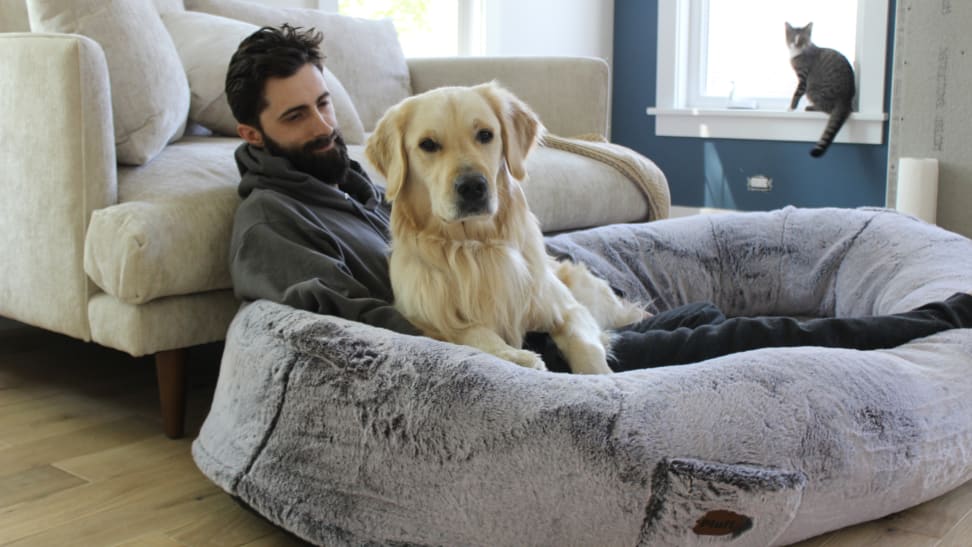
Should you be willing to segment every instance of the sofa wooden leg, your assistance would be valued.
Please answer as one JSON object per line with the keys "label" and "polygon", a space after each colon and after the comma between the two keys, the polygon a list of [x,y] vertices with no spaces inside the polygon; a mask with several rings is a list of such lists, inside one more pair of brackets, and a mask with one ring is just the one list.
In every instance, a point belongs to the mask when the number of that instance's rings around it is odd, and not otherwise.
{"label": "sofa wooden leg", "polygon": [[155,353],[155,361],[157,372],[163,430],[166,436],[173,439],[182,437],[184,430],[184,424],[186,409],[186,365],[188,354],[187,350],[183,348]]}

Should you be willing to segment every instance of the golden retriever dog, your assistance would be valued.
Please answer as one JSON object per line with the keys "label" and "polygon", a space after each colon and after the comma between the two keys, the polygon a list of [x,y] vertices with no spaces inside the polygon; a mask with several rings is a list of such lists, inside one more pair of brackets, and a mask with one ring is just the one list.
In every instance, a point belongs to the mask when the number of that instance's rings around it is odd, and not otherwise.
{"label": "golden retriever dog", "polygon": [[641,308],[618,298],[606,283],[580,265],[556,261],[547,254],[538,221],[530,210],[520,183],[525,177],[524,161],[545,131],[534,112],[513,94],[493,83],[470,87],[439,88],[404,100],[386,112],[367,142],[366,157],[387,180],[387,197],[392,204],[390,274],[397,309],[428,337],[471,346],[526,367],[546,370],[540,356],[521,347],[527,331],[549,332],[574,373],[611,373],[607,360],[609,336],[606,330],[637,321],[645,315]]}

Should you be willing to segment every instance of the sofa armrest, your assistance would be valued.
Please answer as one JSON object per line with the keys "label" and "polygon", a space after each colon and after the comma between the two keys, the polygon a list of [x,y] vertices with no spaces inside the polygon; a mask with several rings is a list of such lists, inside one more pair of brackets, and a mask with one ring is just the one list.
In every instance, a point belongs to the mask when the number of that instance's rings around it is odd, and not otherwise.
{"label": "sofa armrest", "polygon": [[83,339],[89,339],[87,307],[89,295],[95,288],[83,271],[83,253],[86,228],[92,211],[115,202],[117,197],[114,137],[108,71],[103,51],[97,43],[82,36],[62,34],[0,33],[0,116],[0,195],[0,262],[3,266],[0,281],[0,315]]}
{"label": "sofa armrest", "polygon": [[408,59],[412,89],[417,94],[440,86],[473,85],[493,80],[508,88],[534,109],[550,132],[567,137],[587,134],[608,135],[610,86],[608,65],[603,59],[582,57],[452,57],[448,58],[421,58]]}

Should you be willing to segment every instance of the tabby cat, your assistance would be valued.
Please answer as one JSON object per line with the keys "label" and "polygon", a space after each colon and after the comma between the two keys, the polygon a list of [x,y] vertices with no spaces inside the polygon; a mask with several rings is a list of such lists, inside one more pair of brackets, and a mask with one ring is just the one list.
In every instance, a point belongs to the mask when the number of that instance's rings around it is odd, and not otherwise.
{"label": "tabby cat", "polygon": [[836,50],[818,47],[811,42],[812,22],[801,28],[796,28],[786,22],[786,40],[791,54],[791,63],[798,77],[798,84],[790,105],[790,110],[795,110],[804,93],[812,104],[805,109],[827,112],[830,117],[822,136],[810,153],[813,157],[821,157],[826,151],[852,111],[854,97],[856,92],[854,71],[846,57]]}

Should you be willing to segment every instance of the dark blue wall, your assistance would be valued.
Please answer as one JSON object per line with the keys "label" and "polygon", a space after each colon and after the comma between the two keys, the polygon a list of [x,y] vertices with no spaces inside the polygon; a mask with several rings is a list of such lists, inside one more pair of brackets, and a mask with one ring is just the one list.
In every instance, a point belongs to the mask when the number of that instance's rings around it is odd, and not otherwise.
{"label": "dark blue wall", "polygon": [[[841,207],[884,206],[887,157],[887,123],[883,145],[833,144],[823,158],[815,159],[808,156],[812,142],[794,142],[662,137],[655,136],[655,119],[645,113],[646,107],[655,106],[658,0],[615,0],[612,138],[614,142],[630,147],[652,159],[667,176],[674,205],[715,207],[743,210],[771,210],[788,204],[803,207],[837,206]],[[773,189],[769,192],[747,191],[746,178],[758,174],[773,178]],[[889,38],[885,104],[889,104],[892,42]],[[890,5],[889,37],[894,26],[894,1]]]}

